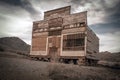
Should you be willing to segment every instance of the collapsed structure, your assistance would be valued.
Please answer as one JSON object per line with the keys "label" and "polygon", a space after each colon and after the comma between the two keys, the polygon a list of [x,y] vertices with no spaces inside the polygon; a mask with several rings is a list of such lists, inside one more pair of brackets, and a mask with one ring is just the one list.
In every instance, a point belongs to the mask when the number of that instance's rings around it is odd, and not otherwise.
{"label": "collapsed structure", "polygon": [[87,22],[87,11],[78,13],[70,14],[71,7],[69,6],[65,7],[60,8],[44,12],[44,20],[36,21],[33,22],[32,40],[31,52],[30,54],[31,56],[41,60],[56,61],[65,62],[70,63],[68,62],[79,63],[77,64],[84,63],[86,60],[86,56],[89,54],[98,53],[99,51],[99,39],[92,30],[88,27]]}

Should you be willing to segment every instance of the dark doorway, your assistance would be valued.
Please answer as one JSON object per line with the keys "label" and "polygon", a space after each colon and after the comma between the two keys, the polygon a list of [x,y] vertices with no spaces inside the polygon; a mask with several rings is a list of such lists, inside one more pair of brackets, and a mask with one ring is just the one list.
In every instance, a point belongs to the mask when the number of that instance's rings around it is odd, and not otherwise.
{"label": "dark doorway", "polygon": [[51,47],[49,52],[50,56],[50,61],[52,62],[56,62],[58,58],[57,54],[58,56],[57,52],[57,48],[55,47]]}

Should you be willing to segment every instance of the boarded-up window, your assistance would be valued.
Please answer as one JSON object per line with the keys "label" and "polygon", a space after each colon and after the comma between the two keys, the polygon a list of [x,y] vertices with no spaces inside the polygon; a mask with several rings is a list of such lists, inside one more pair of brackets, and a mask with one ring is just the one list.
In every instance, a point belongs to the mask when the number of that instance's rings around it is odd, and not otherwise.
{"label": "boarded-up window", "polygon": [[43,37],[37,37],[32,39],[32,51],[46,51],[46,42],[47,38],[46,40],[47,37],[45,36]]}
{"label": "boarded-up window", "polygon": [[56,30],[52,31],[49,31],[49,36],[52,36],[61,35],[61,30]]}
{"label": "boarded-up window", "polygon": [[63,19],[60,17],[52,19],[51,18],[48,22],[49,26],[49,28],[57,27],[61,27],[63,22]]}
{"label": "boarded-up window", "polygon": [[63,50],[84,50],[84,42],[85,44],[84,40],[85,42],[84,38],[85,34],[83,33],[79,33],[79,34],[65,35],[63,37]]}

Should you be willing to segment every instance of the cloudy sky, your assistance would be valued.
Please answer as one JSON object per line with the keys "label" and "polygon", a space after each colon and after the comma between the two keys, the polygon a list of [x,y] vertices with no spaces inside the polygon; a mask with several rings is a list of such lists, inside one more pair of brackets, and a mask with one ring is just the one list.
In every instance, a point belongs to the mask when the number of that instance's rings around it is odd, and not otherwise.
{"label": "cloudy sky", "polygon": [[88,12],[88,24],[91,29],[97,34],[100,39],[100,51],[108,51],[115,52],[120,51],[120,0],[0,0],[0,37],[16,36],[20,38],[29,44],[31,44],[31,36],[32,26],[32,22],[36,20],[41,20],[43,19],[44,11],[55,9],[57,8],[66,6],[71,5],[72,9],[71,8],[71,13],[75,13],[85,11],[87,10]]}

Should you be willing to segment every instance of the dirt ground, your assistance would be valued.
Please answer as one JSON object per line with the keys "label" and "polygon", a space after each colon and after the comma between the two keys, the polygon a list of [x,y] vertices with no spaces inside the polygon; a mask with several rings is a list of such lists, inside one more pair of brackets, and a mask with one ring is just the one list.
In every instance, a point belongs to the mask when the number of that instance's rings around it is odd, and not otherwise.
{"label": "dirt ground", "polygon": [[31,60],[28,58],[21,55],[16,54],[7,52],[0,52],[0,80],[120,80],[120,70],[118,69],[114,69],[102,67],[83,66],[74,65],[70,64],[66,64],[54,63],[44,62]]}

